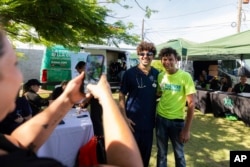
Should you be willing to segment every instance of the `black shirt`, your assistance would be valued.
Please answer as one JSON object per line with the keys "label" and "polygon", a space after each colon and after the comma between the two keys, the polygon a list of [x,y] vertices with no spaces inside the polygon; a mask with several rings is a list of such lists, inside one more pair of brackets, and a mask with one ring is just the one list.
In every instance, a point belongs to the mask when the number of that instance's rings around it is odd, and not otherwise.
{"label": "black shirt", "polygon": [[8,154],[0,156],[0,161],[1,167],[66,167],[56,160],[49,158],[47,158],[37,157],[35,153],[30,150],[27,150],[19,148],[12,143],[8,140],[7,140],[3,134],[0,134],[0,148],[8,152]]}
{"label": "black shirt", "polygon": [[15,110],[7,115],[0,123],[0,133],[9,134],[20,125],[24,122],[19,123],[15,121],[18,117],[26,117],[30,115],[32,115],[32,110],[28,102],[25,98],[26,97],[18,97],[16,100],[16,106]]}
{"label": "black shirt", "polygon": [[41,97],[35,92],[31,90],[30,90],[26,92],[25,95],[25,96],[29,103],[32,109],[32,114],[33,116],[40,112],[41,111],[41,107],[44,106],[48,106],[49,104],[49,103],[48,99],[44,99]]}
{"label": "black shirt", "polygon": [[63,90],[61,86],[56,88],[55,88],[52,93],[51,96],[51,100],[55,100],[57,98],[62,94]]}
{"label": "black shirt", "polygon": [[250,93],[250,85],[249,84],[245,84],[243,85],[240,83],[239,83],[235,85],[232,91],[236,93],[242,93],[243,92]]}

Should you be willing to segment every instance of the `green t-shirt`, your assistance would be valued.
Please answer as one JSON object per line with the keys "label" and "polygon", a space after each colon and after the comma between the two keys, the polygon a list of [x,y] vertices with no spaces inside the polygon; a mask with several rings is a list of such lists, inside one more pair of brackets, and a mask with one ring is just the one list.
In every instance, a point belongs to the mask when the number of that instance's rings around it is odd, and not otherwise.
{"label": "green t-shirt", "polygon": [[196,91],[193,80],[190,74],[184,71],[179,69],[176,73],[171,75],[166,73],[167,72],[161,72],[158,76],[158,91],[162,92],[162,95],[157,106],[157,114],[165,118],[170,119],[184,119],[185,113],[186,97],[187,95],[196,93]]}

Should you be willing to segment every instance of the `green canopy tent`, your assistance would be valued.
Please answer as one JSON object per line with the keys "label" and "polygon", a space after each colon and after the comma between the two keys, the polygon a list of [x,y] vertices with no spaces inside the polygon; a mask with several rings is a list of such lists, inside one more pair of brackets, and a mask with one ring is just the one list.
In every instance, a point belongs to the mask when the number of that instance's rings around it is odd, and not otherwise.
{"label": "green canopy tent", "polygon": [[228,36],[218,39],[198,44],[193,47],[189,47],[188,49],[187,58],[190,60],[226,60],[245,59],[249,59],[250,57],[250,30]]}
{"label": "green canopy tent", "polygon": [[177,51],[178,55],[182,57],[182,58],[186,56],[188,52],[188,49],[191,47],[193,47],[197,45],[197,43],[186,40],[182,38],[180,38],[176,39],[170,40],[164,43],[160,44],[156,46],[157,52],[159,53],[162,48],[167,47],[171,47]]}
{"label": "green canopy tent", "polygon": [[173,39],[161,44],[160,44],[156,46],[157,52],[158,53],[156,57],[155,56],[156,61],[155,59],[152,63],[152,67],[153,66],[159,70],[160,71],[164,70],[164,68],[159,60],[156,60],[159,59],[158,55],[161,49],[165,47],[170,47],[176,50],[178,54],[180,57],[181,62],[187,56],[188,50],[191,47],[193,47],[197,45],[197,43],[193,42],[187,40],[182,38],[177,38],[179,39]]}

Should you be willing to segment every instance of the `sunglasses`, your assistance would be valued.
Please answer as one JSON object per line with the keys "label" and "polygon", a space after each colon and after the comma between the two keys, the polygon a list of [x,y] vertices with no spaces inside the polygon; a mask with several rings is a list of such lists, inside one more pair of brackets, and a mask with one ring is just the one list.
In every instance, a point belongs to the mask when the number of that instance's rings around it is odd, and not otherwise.
{"label": "sunglasses", "polygon": [[145,53],[141,52],[140,54],[139,52],[139,56],[145,56],[143,55],[149,56],[153,56],[154,55],[153,52],[149,52]]}

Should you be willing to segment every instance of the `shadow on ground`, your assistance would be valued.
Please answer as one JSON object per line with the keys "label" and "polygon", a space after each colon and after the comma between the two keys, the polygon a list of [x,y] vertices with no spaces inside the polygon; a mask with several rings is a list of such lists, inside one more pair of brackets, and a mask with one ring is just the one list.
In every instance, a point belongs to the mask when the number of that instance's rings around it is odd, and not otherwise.
{"label": "shadow on ground", "polygon": [[[185,152],[187,167],[228,167],[229,163],[230,151],[241,150],[250,150],[250,139],[249,141],[250,128],[246,126],[242,121],[230,121],[223,118],[216,118],[211,114],[204,114],[199,111],[196,111],[192,126],[191,137],[190,141],[185,145]],[[156,156],[157,154],[156,143],[154,139],[154,143],[151,156],[150,163],[150,167],[156,167]],[[174,156],[171,147],[168,154],[168,167],[174,167],[175,165]]]}

